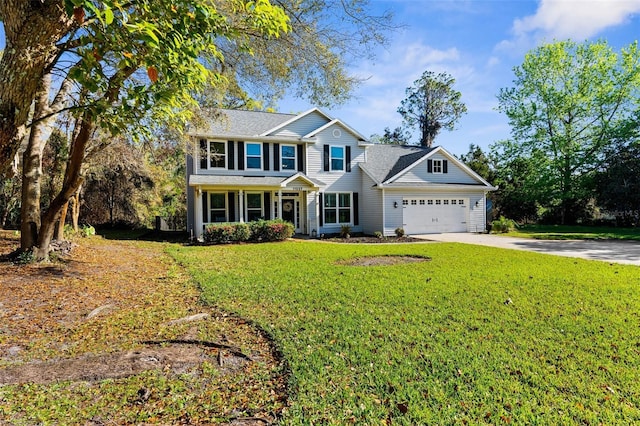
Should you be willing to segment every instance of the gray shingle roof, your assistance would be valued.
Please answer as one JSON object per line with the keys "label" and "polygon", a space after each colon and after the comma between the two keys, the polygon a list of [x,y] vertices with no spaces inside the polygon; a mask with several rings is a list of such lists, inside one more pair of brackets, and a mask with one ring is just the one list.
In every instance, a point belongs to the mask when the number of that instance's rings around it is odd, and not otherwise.
{"label": "gray shingle roof", "polygon": [[376,144],[369,147],[367,151],[367,162],[359,165],[376,180],[381,183],[396,175],[408,167],[434,150],[436,148],[424,148],[416,146]]}
{"label": "gray shingle roof", "polygon": [[206,133],[217,136],[257,136],[282,124],[290,120],[296,116],[295,114],[267,113],[269,112],[219,109],[220,116],[210,123]]}

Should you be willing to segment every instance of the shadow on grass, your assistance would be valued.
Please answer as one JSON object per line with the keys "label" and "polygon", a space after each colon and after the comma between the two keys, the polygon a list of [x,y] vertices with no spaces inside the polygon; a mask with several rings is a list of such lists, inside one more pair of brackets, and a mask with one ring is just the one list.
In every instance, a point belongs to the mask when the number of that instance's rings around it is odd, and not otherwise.
{"label": "shadow on grass", "polygon": [[185,243],[189,240],[187,231],[159,231],[151,229],[134,229],[112,228],[101,228],[96,230],[96,234],[101,236],[105,239],[110,240],[134,240],[147,241],[164,242]]}

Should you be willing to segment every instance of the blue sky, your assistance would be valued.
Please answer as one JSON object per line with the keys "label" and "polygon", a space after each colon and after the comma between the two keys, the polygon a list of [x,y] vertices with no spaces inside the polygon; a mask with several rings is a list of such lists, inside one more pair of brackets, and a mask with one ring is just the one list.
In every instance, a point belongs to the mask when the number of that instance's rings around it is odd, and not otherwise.
{"label": "blue sky", "polygon": [[[379,51],[375,61],[353,64],[350,72],[367,79],[354,94],[352,100],[344,105],[326,110],[331,116],[342,120],[368,138],[375,133],[382,134],[385,127],[394,128],[401,124],[401,117],[396,111],[405,95],[405,90],[426,70],[450,73],[456,80],[455,88],[460,92],[468,111],[453,132],[442,131],[434,143],[457,155],[466,153],[471,142],[486,150],[494,141],[509,138],[509,128],[506,118],[495,110],[497,104],[496,95],[500,88],[512,86],[513,79],[512,69],[522,63],[525,53],[539,44],[550,41],[570,38],[576,41],[605,39],[616,50],[637,40],[640,35],[640,0],[372,0],[373,7],[380,10],[388,9],[394,12],[397,22],[406,26],[392,34],[390,44]],[[298,99],[288,98],[279,103],[280,112],[296,112],[308,110],[314,106]],[[418,134],[415,130],[413,139],[417,140]]]}

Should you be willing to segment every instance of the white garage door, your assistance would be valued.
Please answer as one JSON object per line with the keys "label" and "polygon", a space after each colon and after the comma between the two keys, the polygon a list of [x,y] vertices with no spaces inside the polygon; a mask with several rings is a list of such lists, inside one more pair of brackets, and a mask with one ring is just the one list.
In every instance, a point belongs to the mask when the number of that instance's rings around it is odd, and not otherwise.
{"label": "white garage door", "polygon": [[403,226],[406,234],[438,233],[447,232],[467,232],[468,199],[452,198],[403,198]]}

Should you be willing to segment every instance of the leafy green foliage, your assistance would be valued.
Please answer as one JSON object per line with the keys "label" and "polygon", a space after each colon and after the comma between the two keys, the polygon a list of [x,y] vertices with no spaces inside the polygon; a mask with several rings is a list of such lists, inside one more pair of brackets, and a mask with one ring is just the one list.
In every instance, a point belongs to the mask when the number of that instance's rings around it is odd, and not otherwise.
{"label": "leafy green foliage", "polygon": [[394,232],[395,232],[396,236],[399,237],[399,238],[404,236],[405,235],[405,231],[404,228],[400,227],[396,228]]}
{"label": "leafy green foliage", "polygon": [[628,126],[638,106],[637,92],[640,87],[640,53],[636,42],[616,53],[604,41],[580,43],[561,41],[538,47],[527,54],[522,65],[513,69],[516,77],[513,87],[501,89],[498,96],[499,110],[507,115],[512,129],[512,140],[499,142],[492,148],[500,167],[521,158],[535,164],[535,178],[527,182],[530,200],[548,209],[557,211],[558,221],[570,224],[585,215],[580,208],[591,195],[590,184],[594,171],[598,169],[614,141],[627,139],[634,134],[635,126]]}
{"label": "leafy green foliage", "polygon": [[[290,401],[281,424],[378,424],[384,422],[402,425],[431,424],[537,424],[543,419],[545,424],[630,424],[640,416],[640,387],[638,381],[640,329],[628,325],[636,323],[640,302],[638,267],[461,244],[361,245],[306,242],[261,245],[221,246],[213,257],[208,248],[171,246],[170,253],[187,266],[203,290],[206,301],[255,321],[272,335],[292,370],[289,382]],[[348,258],[393,255],[430,256],[431,262],[366,267],[344,265]]]}
{"label": "leafy green foliage", "polygon": [[516,229],[516,224],[514,220],[508,219],[501,215],[498,219],[491,222],[491,232],[496,233],[507,233],[512,231]]}
{"label": "leafy green foliage", "polygon": [[263,220],[255,221],[247,223],[227,223],[211,224],[207,226],[203,234],[203,238],[206,243],[221,244],[250,241],[255,242],[265,242],[282,241],[291,237],[294,233],[294,228],[291,223],[279,219],[267,221]]}
{"label": "leafy green foliage", "polygon": [[411,128],[417,127],[420,133],[420,145],[424,147],[431,147],[441,129],[453,130],[456,123],[467,110],[465,105],[461,100],[461,93],[452,88],[456,80],[449,74],[444,72],[437,74],[431,71],[425,71],[420,78],[414,82],[412,86],[406,89],[406,98],[402,101],[398,111],[402,116],[406,126]]}

